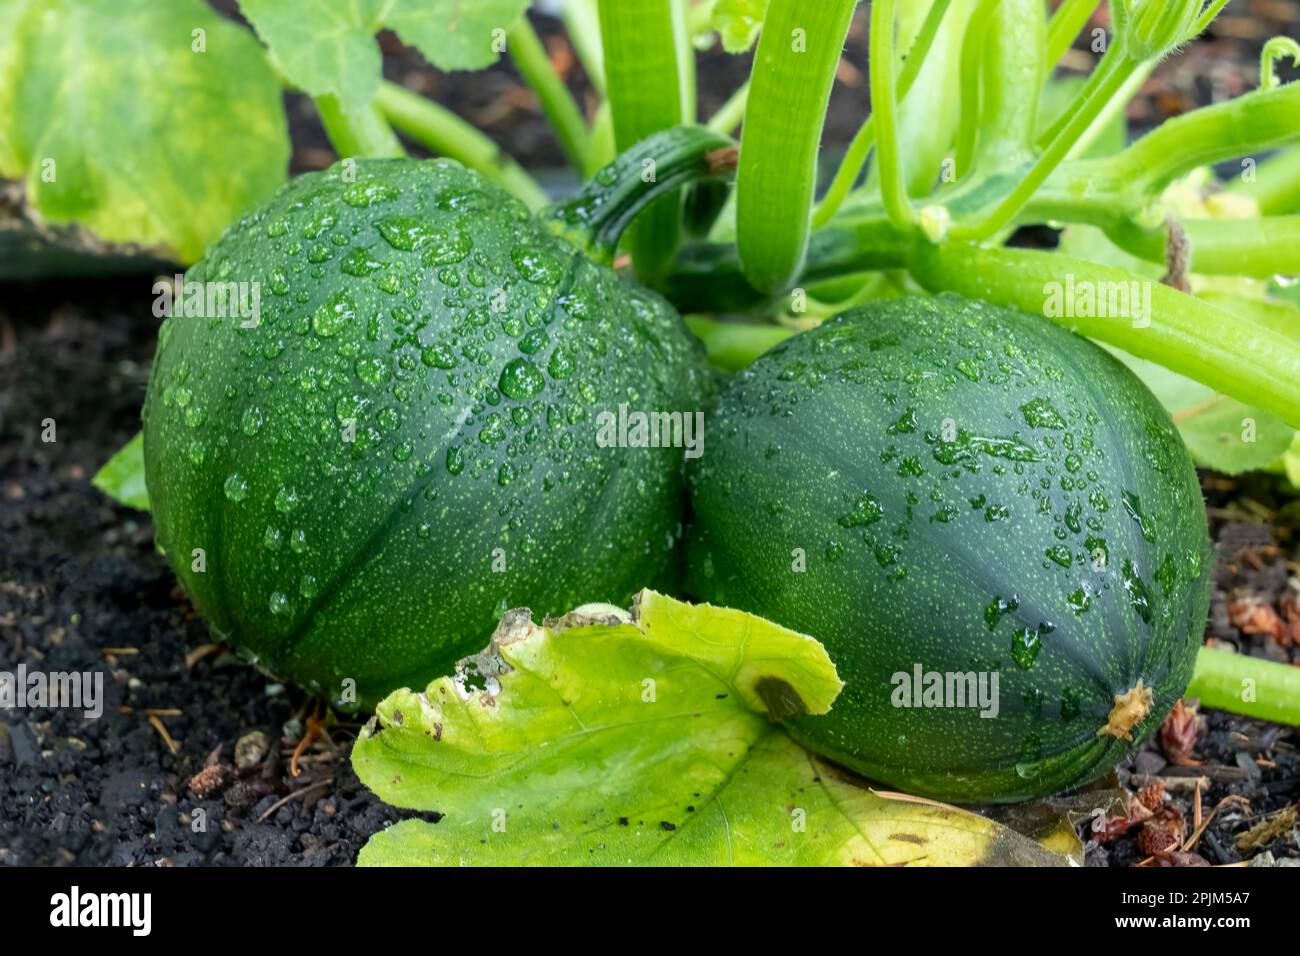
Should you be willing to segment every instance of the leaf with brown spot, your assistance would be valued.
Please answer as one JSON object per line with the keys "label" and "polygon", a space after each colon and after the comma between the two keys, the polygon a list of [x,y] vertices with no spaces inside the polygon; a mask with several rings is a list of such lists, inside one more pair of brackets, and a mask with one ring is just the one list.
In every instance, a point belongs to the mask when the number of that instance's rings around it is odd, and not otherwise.
{"label": "leaf with brown spot", "polygon": [[509,638],[500,631],[487,653],[499,662],[487,691],[468,690],[464,673],[432,682],[423,692],[397,691],[379,705],[376,733],[358,738],[352,760],[362,781],[391,804],[445,814],[436,825],[409,819],[374,835],[358,857],[361,865],[880,865],[1061,864],[1064,859],[989,819],[942,804],[870,790],[860,779],[819,759],[795,743],[770,717],[768,708],[825,714],[842,686],[823,647],[810,638],[740,611],[684,603],[647,591],[639,594],[632,619],[578,609],[561,630],[512,615]]}

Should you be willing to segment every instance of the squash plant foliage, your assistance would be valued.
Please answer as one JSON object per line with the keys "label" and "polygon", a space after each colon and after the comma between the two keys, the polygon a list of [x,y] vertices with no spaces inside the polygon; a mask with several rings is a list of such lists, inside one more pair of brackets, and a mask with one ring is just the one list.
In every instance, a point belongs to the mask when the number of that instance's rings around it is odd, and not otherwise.
{"label": "squash plant foliage", "polygon": [[[569,0],[564,27],[600,102],[586,116],[554,70],[520,0],[336,4],[241,0],[267,66],[314,100],[341,164],[230,204],[227,230],[188,273],[197,282],[258,282],[268,293],[258,323],[173,317],[163,326],[142,439],[122,451],[97,483],[138,505],[143,470],[163,549],[212,625],[266,667],[349,706],[381,704],[356,756],[363,778],[396,804],[449,811],[442,835],[405,823],[366,852],[375,863],[475,860],[489,802],[533,787],[577,801],[618,839],[610,861],[637,862],[662,851],[652,825],[616,829],[638,785],[677,795],[674,744],[703,755],[744,726],[739,772],[815,752],[878,780],[941,799],[1001,801],[1051,793],[1103,774],[1156,725],[1189,683],[1214,703],[1295,721],[1300,704],[1277,669],[1252,661],[1260,701],[1234,700],[1224,655],[1199,651],[1211,561],[1193,462],[1231,473],[1267,467],[1300,482],[1300,86],[1279,75],[1300,45],[1284,37],[1265,45],[1257,90],[1174,118],[1130,142],[1123,109],[1156,64],[1208,30],[1227,0],[1114,0],[1087,78],[1059,81],[1052,72],[1100,5],[1094,0],[932,0],[920,3],[780,0]],[[534,179],[458,116],[380,76],[374,33],[387,27],[443,69],[479,69],[504,52],[531,87],[585,188],[552,208]],[[0,173],[29,180],[24,216],[55,246],[50,222],[190,262],[194,249],[91,193],[70,205],[37,184],[41,152],[30,114],[49,98],[10,43],[0,49]],[[722,684],[690,683],[678,703],[735,693],[746,706],[705,728],[662,724],[641,751],[615,729],[531,773],[527,749],[564,742],[568,718],[619,723],[633,669],[689,673],[701,668]],[[797,636],[771,644],[775,671],[817,645],[845,684],[838,699],[787,675],[758,691],[704,653],[737,623]],[[869,18],[870,114],[818,191],[821,126],[853,17]],[[709,432],[699,461],[667,448],[602,447],[595,421],[620,408],[705,415]],[[593,599],[619,606],[651,584],[741,611],[663,603],[697,643],[648,639],[643,616],[585,609],[565,627],[510,613],[483,656],[495,619],[512,607],[556,616]],[[692,47],[718,38],[734,54],[753,48],[752,77],[700,128]],[[899,705],[897,678],[932,671],[1001,677],[996,710],[930,708],[919,686]],[[763,820],[746,853],[717,853],[726,831],[701,822],[659,859],[746,862],[786,859]],[[564,827],[501,856],[585,858]],[[858,859],[841,820],[801,862]],[[759,805],[832,783],[778,771]],[[1061,229],[1057,250],[1017,248],[1007,241],[1029,224]],[[42,28],[21,3],[3,15],[33,35]],[[407,160],[398,134],[447,159]],[[762,710],[791,732],[756,733]],[[701,357],[724,371],[717,398]],[[579,699],[584,680],[617,684]],[[69,17],[96,4],[59,0]]]}

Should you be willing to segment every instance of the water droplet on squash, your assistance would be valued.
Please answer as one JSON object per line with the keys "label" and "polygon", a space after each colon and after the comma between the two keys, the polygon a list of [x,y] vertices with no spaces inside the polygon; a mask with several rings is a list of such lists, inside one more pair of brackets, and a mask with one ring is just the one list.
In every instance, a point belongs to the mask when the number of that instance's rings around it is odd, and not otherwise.
{"label": "water droplet on squash", "polygon": [[356,308],[351,298],[345,290],[339,290],[320,304],[313,314],[312,327],[316,334],[323,338],[333,337],[342,331],[354,320]]}
{"label": "water droplet on squash", "polygon": [[1066,420],[1046,398],[1037,398],[1019,407],[1027,425],[1031,427],[1061,430],[1066,429]]}
{"label": "water droplet on squash", "polygon": [[545,380],[543,374],[531,361],[525,358],[516,358],[509,362],[502,371],[498,385],[500,391],[508,397],[517,400],[532,398],[545,388]]}
{"label": "water droplet on squash", "polygon": [[227,478],[223,487],[225,497],[232,502],[240,502],[246,497],[249,487],[249,482],[237,473],[231,473]]}

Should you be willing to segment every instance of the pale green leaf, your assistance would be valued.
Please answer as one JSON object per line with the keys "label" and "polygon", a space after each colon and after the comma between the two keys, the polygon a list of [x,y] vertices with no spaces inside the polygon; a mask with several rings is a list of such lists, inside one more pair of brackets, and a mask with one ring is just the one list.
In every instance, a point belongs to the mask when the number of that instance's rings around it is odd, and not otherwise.
{"label": "pale green leaf", "polygon": [[373,836],[359,857],[361,865],[585,865],[944,864],[1061,861],[1029,840],[974,814],[914,798],[877,793],[796,745],[771,719],[768,711],[825,713],[842,685],[818,642],[739,611],[687,604],[644,590],[630,616],[607,606],[588,606],[539,628],[524,610],[505,615],[489,649],[418,694],[407,689],[388,696],[355,745],[352,761],[361,779],[390,804],[445,814],[438,823],[408,820]]}
{"label": "pale green leaf", "polygon": [[146,486],[143,453],[143,433],[139,432],[114,454],[92,479],[92,484],[110,497],[122,504],[139,510],[150,511],[150,503]]}
{"label": "pale green leaf", "polygon": [[1169,411],[1196,464],[1232,475],[1263,468],[1275,461],[1290,448],[1296,430],[1273,414],[1217,393],[1212,389],[1156,364],[1115,349],[1109,350],[1130,367]]}
{"label": "pale green leaf", "polygon": [[[289,153],[280,86],[254,37],[198,0],[114,0],[20,0],[0,12],[0,177],[22,180],[36,238],[79,247],[89,255],[119,252],[102,246],[120,244],[184,262],[193,261],[237,217],[271,194],[284,181]],[[48,226],[74,226],[83,232],[49,234]]]}
{"label": "pale green leaf", "polygon": [[434,65],[443,70],[476,70],[489,66],[499,58],[507,30],[527,8],[529,0],[294,0],[240,0],[241,9],[269,48],[276,63],[289,81],[312,96],[335,95],[346,113],[363,109],[374,98],[380,79],[381,56],[374,35],[383,28],[392,29],[405,42],[417,48]]}
{"label": "pale green leaf", "polygon": [[745,53],[752,48],[763,23],[769,0],[715,0],[710,17],[710,27],[718,33],[724,50],[733,54]]}

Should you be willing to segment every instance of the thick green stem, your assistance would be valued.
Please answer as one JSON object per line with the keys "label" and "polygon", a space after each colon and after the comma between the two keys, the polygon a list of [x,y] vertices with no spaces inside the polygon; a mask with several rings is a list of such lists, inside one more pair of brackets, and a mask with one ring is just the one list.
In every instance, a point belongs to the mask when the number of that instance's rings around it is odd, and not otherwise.
{"label": "thick green stem", "polygon": [[[811,236],[804,268],[798,280],[806,287],[820,282],[853,274],[901,267],[906,264],[911,240],[897,231],[883,214],[875,212],[858,216],[840,216]],[[739,312],[771,302],[771,297],[755,290],[744,278],[736,248],[731,244],[703,243],[685,247],[674,262],[674,267],[658,288],[681,312]]]}
{"label": "thick green stem", "polygon": [[358,112],[345,113],[334,95],[326,94],[315,99],[315,104],[326,133],[340,158],[357,157],[399,157],[405,154],[399,141],[380,110],[373,103]]}
{"label": "thick green stem", "polygon": [[1198,654],[1192,679],[1185,696],[1198,698],[1203,705],[1259,719],[1300,726],[1300,667],[1268,661],[1255,657],[1202,647]]}
{"label": "thick green stem", "polygon": [[964,37],[960,54],[960,70],[962,81],[960,91],[960,124],[957,131],[955,147],[955,172],[958,178],[964,177],[973,164],[981,117],[980,65],[984,50],[992,13],[1001,0],[981,0],[972,17]]}
{"label": "thick green stem", "polygon": [[815,188],[818,149],[830,91],[857,0],[822,0],[810,6],[799,0],[770,0],[751,75],[750,109],[743,129],[736,199],[738,246],[747,277],[762,292],[778,292],[788,288],[798,275],[807,247],[812,202]]}
{"label": "thick green stem", "polygon": [[[875,141],[874,117],[869,116],[854,136],[823,198],[814,211],[812,223],[814,229],[819,228],[829,221],[842,204],[860,175]],[[897,81],[897,94],[900,99],[905,99],[918,75],[952,0],[934,0],[925,20],[907,55]]]}
{"label": "thick green stem", "polygon": [[1254,167],[1250,175],[1235,176],[1228,185],[1229,192],[1253,198],[1262,216],[1300,212],[1300,147],[1292,147],[1273,156]]}
{"label": "thick green stem", "polygon": [[1156,194],[1175,179],[1199,167],[1300,142],[1300,82],[1268,90],[1257,90],[1234,99],[1198,109],[1166,121],[1124,151],[1100,163],[1096,171],[1107,181],[1135,196]]}
{"label": "thick green stem", "polygon": [[1041,0],[999,0],[983,45],[980,87],[980,126],[974,160],[977,168],[991,172],[1014,167],[1030,156],[1038,113],[1038,102],[1046,71],[1046,56],[1044,6]]}
{"label": "thick green stem", "polygon": [[[1071,329],[1160,364],[1252,406],[1264,408],[1300,428],[1300,344],[1248,320],[1162,284],[1137,279],[1130,272],[1050,252],[946,243],[941,245],[919,244],[911,263],[912,274],[930,291],[952,290],[971,297],[1041,315]],[[1091,305],[1075,306],[1081,292],[1091,295]]]}
{"label": "thick green stem", "polygon": [[[1300,274],[1300,216],[1280,216],[1255,219],[1210,219],[1182,220],[1179,224],[1188,243],[1188,271],[1210,275],[1233,275],[1266,278],[1271,276]],[[1106,230],[1108,237],[1127,252],[1153,262],[1165,262],[1169,231],[1167,225],[1146,231],[1130,221],[1125,221]]]}
{"label": "thick green stem", "polygon": [[585,175],[590,172],[588,133],[582,116],[574,100],[553,67],[542,43],[525,14],[518,19],[507,35],[507,45],[513,61],[525,80],[535,93],[561,145],[575,167]]}
{"label": "thick green stem", "polygon": [[613,162],[603,168],[573,197],[550,207],[541,214],[551,228],[587,250],[594,260],[608,264],[614,260],[620,238],[635,218],[657,200],[695,182],[730,177],[736,168],[737,154],[734,140],[698,126],[681,126],[654,134],[618,156]]}
{"label": "thick green stem", "polygon": [[525,170],[505,154],[500,147],[470,124],[443,107],[396,84],[384,81],[376,98],[376,104],[385,117],[398,129],[433,152],[450,157],[479,172],[505,189],[531,209],[539,209],[547,203],[547,195]]}
{"label": "thick green stem", "polygon": [[[599,0],[599,16],[605,63],[607,95],[610,104],[616,149],[624,152],[652,134],[681,124],[687,120],[686,66],[679,57],[683,49],[678,36],[686,29],[679,0]],[[667,268],[679,241],[681,196],[668,196],[645,214],[628,235],[626,243],[639,276],[652,285]]]}
{"label": "thick green stem", "polygon": [[1008,224],[1026,204],[1051,173],[1066,157],[1072,148],[1123,85],[1128,73],[1118,68],[1101,81],[1080,109],[1071,116],[1069,120],[1017,185],[991,212],[972,223],[963,223],[952,230],[951,235],[953,239],[985,240]]}
{"label": "thick green stem", "polygon": [[739,371],[751,365],[759,356],[794,334],[794,330],[777,325],[722,321],[698,315],[689,315],[685,317],[686,326],[703,342],[709,362],[716,367],[731,372]]}
{"label": "thick green stem", "polygon": [[885,210],[896,228],[905,229],[915,221],[915,212],[909,202],[898,141],[897,106],[894,71],[894,0],[873,0],[870,13],[869,64],[869,77],[872,93],[873,118],[875,122],[881,193]]}
{"label": "thick green stem", "polygon": [[1053,66],[1059,62],[1100,4],[1100,0],[1063,0],[1049,21],[1047,39],[1047,63]]}

